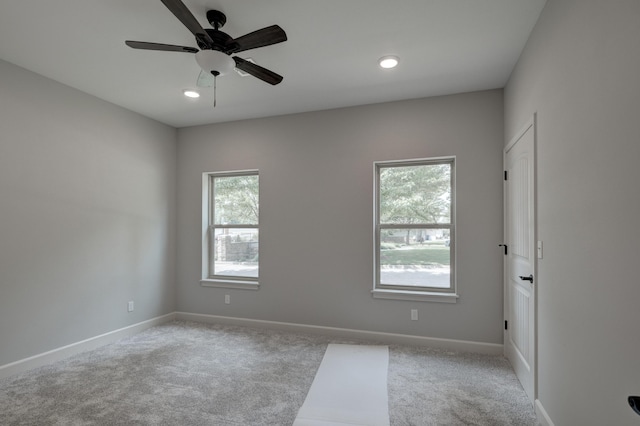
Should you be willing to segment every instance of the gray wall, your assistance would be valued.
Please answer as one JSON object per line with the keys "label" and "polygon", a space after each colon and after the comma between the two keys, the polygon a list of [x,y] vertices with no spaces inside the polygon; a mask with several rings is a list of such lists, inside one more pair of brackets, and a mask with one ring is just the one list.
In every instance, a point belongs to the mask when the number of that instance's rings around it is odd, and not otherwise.
{"label": "gray wall", "polygon": [[556,425],[637,425],[640,419],[627,405],[626,396],[640,394],[640,341],[638,329],[640,322],[640,280],[637,269],[640,251],[640,229],[637,225],[640,214],[640,144],[638,140],[638,125],[640,117],[640,4],[637,0],[621,1],[552,0],[548,2],[505,91],[505,131],[507,141],[534,112],[538,112],[538,237],[544,241],[544,259],[539,261],[538,290],[539,400]]}
{"label": "gray wall", "polygon": [[[178,152],[178,222],[177,307],[179,311],[326,326],[495,343],[502,343],[502,255],[497,246],[502,237],[502,143],[503,137],[502,90],[399,102],[180,129]],[[457,273],[460,298],[457,304],[398,301],[373,299],[370,293],[373,277],[372,245],[373,199],[373,162],[377,161],[457,155]],[[260,273],[261,288],[257,291],[204,288],[199,285],[201,250],[201,172],[259,169],[261,186]],[[411,308],[419,310],[419,321],[410,321]],[[231,294],[231,305],[224,305],[224,294]]]}
{"label": "gray wall", "polygon": [[[2,365],[173,311],[175,306],[175,218],[176,130],[4,62],[0,61],[0,361]],[[127,300],[135,300],[135,312],[127,313]]]}

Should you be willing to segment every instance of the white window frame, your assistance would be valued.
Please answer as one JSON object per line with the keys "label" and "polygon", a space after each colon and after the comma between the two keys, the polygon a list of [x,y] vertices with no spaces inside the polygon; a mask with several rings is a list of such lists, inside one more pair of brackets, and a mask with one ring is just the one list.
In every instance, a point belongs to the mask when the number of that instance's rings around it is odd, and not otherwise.
{"label": "white window frame", "polygon": [[[259,170],[246,170],[219,172],[206,172],[202,174],[202,229],[201,238],[202,244],[201,277],[200,284],[204,287],[231,288],[254,290],[259,290],[259,277],[252,277],[244,276],[240,277],[218,276],[210,274],[210,256],[212,232],[209,230],[213,220],[213,179],[221,177],[248,176],[254,175],[259,176]],[[232,228],[239,228],[246,227],[249,225],[233,225]],[[249,226],[259,230],[259,224]]]}
{"label": "white window frame", "polygon": [[[458,298],[456,276],[456,224],[456,183],[456,172],[455,156],[439,157],[403,160],[382,161],[374,162],[374,221],[373,225],[374,243],[373,255],[374,259],[374,280],[372,294],[374,298],[383,299],[404,300],[434,302],[456,303]],[[451,201],[450,212],[451,216],[450,223],[392,224],[380,224],[380,170],[384,168],[429,165],[432,164],[451,164]],[[449,229],[450,235],[450,288],[444,289],[426,286],[422,287],[415,286],[384,285],[380,284],[380,237],[382,229],[393,229],[391,228],[412,229]]]}

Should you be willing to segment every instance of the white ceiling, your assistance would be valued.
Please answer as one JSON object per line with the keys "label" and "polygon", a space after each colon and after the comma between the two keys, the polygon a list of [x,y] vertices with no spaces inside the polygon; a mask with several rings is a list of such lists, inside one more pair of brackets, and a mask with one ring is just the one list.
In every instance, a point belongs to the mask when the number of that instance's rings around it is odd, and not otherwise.
{"label": "white ceiling", "polygon": [[[204,28],[210,28],[204,15],[208,9],[219,9],[227,15],[227,24],[221,29],[234,38],[273,24],[279,24],[289,36],[286,42],[236,54],[284,76],[282,84],[271,86],[251,76],[244,77],[234,74],[219,77],[217,84],[217,107],[213,108],[213,89],[206,89],[200,99],[190,100],[182,95],[182,89],[193,88],[200,70],[192,53],[133,50],[123,43],[127,39],[197,47],[192,35],[159,0],[12,0],[0,2],[0,58],[138,113],[175,127],[179,127],[456,93],[504,87],[546,0],[182,0]],[[385,55],[400,56],[400,64],[395,70],[383,70],[377,66],[377,59]]]}

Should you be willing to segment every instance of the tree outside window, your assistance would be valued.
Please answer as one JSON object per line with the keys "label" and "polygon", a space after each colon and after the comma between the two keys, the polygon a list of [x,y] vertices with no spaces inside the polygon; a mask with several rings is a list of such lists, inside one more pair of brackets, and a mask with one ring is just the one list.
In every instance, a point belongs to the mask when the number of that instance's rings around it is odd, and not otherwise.
{"label": "tree outside window", "polygon": [[257,172],[239,172],[237,173],[211,174],[210,179],[210,195],[209,242],[209,278],[236,279],[257,279],[259,271],[259,180]]}
{"label": "tree outside window", "polygon": [[454,256],[454,158],[427,160],[414,160],[376,163],[376,285],[376,289],[405,289],[411,291],[453,292],[454,284],[453,270]]}

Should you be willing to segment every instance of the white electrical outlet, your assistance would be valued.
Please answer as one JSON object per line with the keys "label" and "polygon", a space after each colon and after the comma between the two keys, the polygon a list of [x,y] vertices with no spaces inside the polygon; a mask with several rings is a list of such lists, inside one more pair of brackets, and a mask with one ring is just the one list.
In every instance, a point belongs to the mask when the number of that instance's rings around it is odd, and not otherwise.
{"label": "white electrical outlet", "polygon": [[134,311],[134,301],[129,301],[128,304],[128,312],[130,312]]}
{"label": "white electrical outlet", "polygon": [[225,295],[225,304],[230,304],[230,295]]}
{"label": "white electrical outlet", "polygon": [[418,320],[418,310],[416,309],[411,309],[411,320],[416,321]]}

